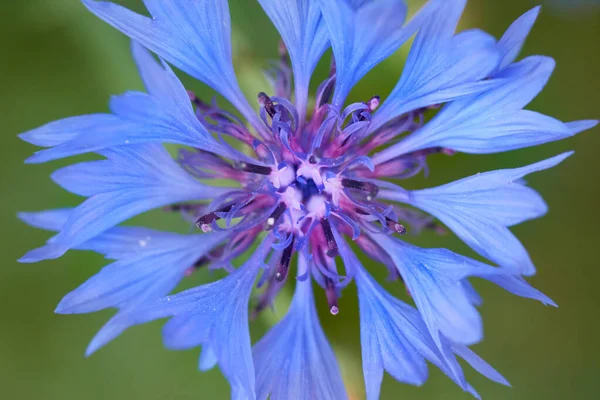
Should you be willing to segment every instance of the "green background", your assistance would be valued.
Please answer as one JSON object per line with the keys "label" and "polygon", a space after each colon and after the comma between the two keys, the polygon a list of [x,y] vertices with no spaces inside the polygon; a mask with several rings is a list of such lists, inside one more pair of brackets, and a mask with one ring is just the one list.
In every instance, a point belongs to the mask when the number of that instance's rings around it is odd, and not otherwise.
{"label": "green background", "polygon": [[[1,219],[2,267],[0,271],[0,399],[222,399],[229,397],[227,384],[217,369],[201,375],[196,369],[197,351],[169,352],[160,345],[160,322],[134,328],[86,360],[83,355],[87,343],[112,312],[72,316],[55,315],[52,311],[63,295],[77,286],[106,263],[97,255],[73,251],[58,260],[19,265],[15,260],[28,250],[41,245],[49,235],[18,222],[15,212],[76,205],[80,200],[51,183],[48,173],[72,160],[39,165],[22,164],[35,148],[17,139],[16,134],[52,120],[78,114],[106,111],[109,95],[142,88],[129,54],[128,39],[88,13],[77,0],[17,0],[0,2],[0,46],[3,60],[0,64],[1,146]],[[468,377],[485,399],[588,399],[600,397],[600,323],[598,319],[600,269],[597,262],[600,235],[598,224],[598,155],[600,139],[597,129],[566,141],[509,153],[487,156],[432,157],[430,177],[411,180],[408,187],[436,185],[485,170],[524,165],[573,148],[577,154],[558,168],[533,175],[528,181],[543,194],[552,211],[546,217],[514,228],[530,252],[540,272],[531,282],[561,305],[557,310],[509,295],[492,285],[476,282],[485,299],[482,310],[487,338],[474,349],[509,379],[514,388],[501,387],[469,370]],[[600,16],[598,8],[562,10],[546,6],[521,54],[543,54],[556,58],[557,69],[545,91],[528,107],[566,121],[598,117],[600,57],[598,51]],[[255,2],[246,0],[231,0],[235,64],[242,87],[250,98],[267,87],[259,68],[276,55],[277,33]],[[340,314],[334,317],[327,314],[323,295],[317,294],[322,323],[337,352],[351,399],[363,399],[356,296],[351,286],[340,301]],[[482,27],[498,37],[515,18],[537,3],[529,0],[471,0],[462,22],[462,28]],[[431,367],[430,379],[421,389],[399,384],[386,376],[381,399],[469,399],[440,372]],[[385,98],[400,74],[408,46],[376,68],[353,91],[351,101],[365,100],[375,93]],[[472,256],[470,250],[451,235],[426,234],[410,241],[425,246],[444,246]],[[181,229],[182,223],[157,211],[136,221],[163,228]],[[285,310],[285,294],[276,314],[267,313],[252,324],[254,340]],[[184,83],[205,96],[211,91],[185,76]],[[205,281],[208,277],[201,272],[184,283],[186,287]],[[403,288],[397,283],[385,286],[399,296]],[[140,0],[122,2],[143,11]],[[320,80],[326,74],[326,61],[316,73]],[[384,277],[382,269],[373,265],[376,276]]]}

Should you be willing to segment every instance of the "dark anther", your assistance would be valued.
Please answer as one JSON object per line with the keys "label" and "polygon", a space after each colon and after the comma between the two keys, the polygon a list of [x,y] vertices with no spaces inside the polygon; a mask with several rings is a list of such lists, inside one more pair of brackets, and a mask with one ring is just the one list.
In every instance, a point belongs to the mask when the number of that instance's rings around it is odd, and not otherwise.
{"label": "dark anther", "polygon": [[291,259],[293,251],[293,248],[295,240],[295,236],[292,236],[292,239],[290,243],[284,250],[276,271],[275,278],[276,282],[282,282],[286,279],[289,269]]}
{"label": "dark anther", "polygon": [[209,257],[205,256],[199,258],[193,265],[185,270],[184,275],[187,276],[191,276],[194,272],[198,270],[202,267],[207,265],[210,261]]}
{"label": "dark anther", "polygon": [[321,222],[328,248],[326,255],[332,258],[335,257],[339,254],[337,244],[334,236],[332,230],[330,222],[327,218],[322,218],[320,222]]}
{"label": "dark anther", "polygon": [[210,232],[211,228],[210,224],[215,221],[221,218],[215,213],[223,212],[227,212],[231,210],[234,204],[229,205],[224,207],[207,214],[203,215],[196,220],[196,225],[204,232]]}
{"label": "dark anther", "polygon": [[341,147],[343,147],[348,143],[350,139],[353,135],[351,134],[347,136],[343,141],[341,145]]}
{"label": "dark anther", "polygon": [[274,105],[270,97],[263,92],[258,93],[258,100],[261,106],[264,107],[265,111],[268,113],[271,118],[273,118],[276,113],[276,111],[274,107]]}
{"label": "dark anther", "polygon": [[281,201],[272,213],[267,219],[265,226],[265,230],[272,230],[275,225],[277,221],[285,211],[287,207],[285,203]]}
{"label": "dark anther", "polygon": [[240,162],[239,166],[243,171],[264,175],[269,175],[272,171],[273,170],[269,167],[256,165],[244,162]]}
{"label": "dark anther", "polygon": [[[366,103],[364,103],[368,108],[369,113],[373,113],[379,105],[380,103],[380,96],[376,95],[370,98]],[[358,112],[358,117],[359,121],[366,121],[367,117],[363,115],[363,112]],[[351,135],[346,138],[342,144],[342,146],[344,146],[350,138],[353,135]]]}
{"label": "dark anther", "polygon": [[325,290],[326,296],[330,311],[331,315],[337,315],[339,312],[338,302],[338,298],[335,286],[333,282],[330,278],[326,278],[325,283]]}
{"label": "dark anther", "polygon": [[342,186],[349,188],[356,189],[367,192],[372,199],[377,195],[379,191],[379,187],[371,182],[367,182],[359,181],[351,179],[344,178],[342,181]]}
{"label": "dark anther", "polygon": [[162,209],[165,211],[175,212],[178,211],[188,212],[193,211],[198,208],[198,204],[175,204],[167,206],[166,206]]}
{"label": "dark anther", "polygon": [[289,54],[286,46],[282,38],[279,42],[278,47],[278,54],[279,52],[280,59],[283,63],[287,65],[288,64],[288,60]]}
{"label": "dark anther", "polygon": [[313,155],[312,155],[308,158],[308,162],[311,164],[317,164],[317,158]]}
{"label": "dark anther", "polygon": [[330,68],[329,77],[324,83],[325,87],[319,87],[322,89],[320,99],[317,96],[318,104],[318,108],[330,102],[332,96],[335,84],[336,66],[335,60],[332,56]]}
{"label": "dark anther", "polygon": [[193,268],[197,270],[198,269],[205,265],[209,262],[209,258],[206,256],[204,256],[200,258],[193,264]]}
{"label": "dark anther", "polygon": [[404,235],[407,231],[405,227],[401,224],[391,219],[386,217],[386,223],[388,228],[394,232],[400,235]]}

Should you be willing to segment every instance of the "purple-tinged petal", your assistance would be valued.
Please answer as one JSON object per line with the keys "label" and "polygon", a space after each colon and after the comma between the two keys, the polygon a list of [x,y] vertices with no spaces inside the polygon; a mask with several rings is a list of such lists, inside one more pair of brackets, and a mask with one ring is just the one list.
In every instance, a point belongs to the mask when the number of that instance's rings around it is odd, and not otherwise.
{"label": "purple-tinged petal", "polygon": [[230,16],[226,0],[181,0],[175,1],[153,0],[143,0],[152,18],[146,17],[131,11],[124,7],[111,2],[88,0],[82,0],[86,7],[97,16],[184,71],[205,83],[220,93],[236,107],[250,121],[257,127],[262,127],[256,115],[239,88],[232,63]]}
{"label": "purple-tinged petal", "polygon": [[[335,356],[321,328],[317,314],[312,291],[312,283],[310,279],[296,282],[296,290],[288,314],[264,336],[253,348],[256,373],[257,400],[284,400],[288,399],[309,400],[318,398],[327,399],[346,399],[347,397]],[[304,256],[300,254],[298,270],[302,271],[307,269],[307,262]]]}
{"label": "purple-tinged petal", "polygon": [[435,2],[431,2],[412,18],[407,24],[403,25],[408,10],[403,0],[375,0],[355,2],[347,0],[320,0],[320,6],[327,26],[336,64],[336,79],[334,96],[332,103],[335,108],[341,109],[348,94],[354,85],[368,72],[376,65],[388,57],[410,38],[429,15],[435,6]]}
{"label": "purple-tinged petal", "polygon": [[476,252],[493,262],[514,272],[526,275],[534,275],[535,268],[525,248],[507,227],[542,216],[546,213],[547,207],[540,195],[534,190],[526,186],[521,179],[531,173],[554,167],[573,153],[565,153],[560,155],[525,167],[487,172],[434,188],[413,191],[391,190],[383,190],[378,194],[382,198],[408,203],[425,211],[439,219]]}
{"label": "purple-tinged petal", "polygon": [[471,30],[453,35],[466,3],[465,0],[449,0],[440,5],[419,31],[410,52],[400,80],[374,115],[370,128],[371,132],[393,119],[412,110],[448,102],[457,98],[479,93],[502,84],[497,79],[483,80],[495,71],[500,61],[500,54],[496,47],[496,41],[490,34],[477,30]]}
{"label": "purple-tinged petal", "polygon": [[310,80],[313,71],[322,55],[329,45],[329,39],[319,6],[314,0],[259,0],[259,2],[279,32],[285,44],[291,60],[294,78],[296,102],[296,106],[300,115],[300,120],[304,120]]}
{"label": "purple-tinged petal", "polygon": [[46,246],[31,251],[21,258],[20,262],[32,262],[59,257],[69,249],[77,246],[133,216],[169,204],[185,201],[207,199],[224,193],[230,189],[205,186],[179,167],[161,145],[139,145],[137,146],[126,146],[105,151],[108,160],[81,163],[61,169],[52,177],[62,186],[75,193],[90,197],[75,209],[58,234],[49,240]]}

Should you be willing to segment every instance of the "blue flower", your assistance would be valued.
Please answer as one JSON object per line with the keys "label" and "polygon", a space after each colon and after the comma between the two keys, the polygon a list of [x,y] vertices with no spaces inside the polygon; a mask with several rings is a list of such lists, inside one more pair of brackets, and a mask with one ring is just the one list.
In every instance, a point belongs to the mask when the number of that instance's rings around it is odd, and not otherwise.
{"label": "blue flower", "polygon": [[[51,178],[63,188],[86,199],[76,208],[18,214],[26,224],[56,233],[45,245],[22,256],[21,263],[60,257],[69,250],[91,250],[107,256],[111,263],[61,300],[56,313],[85,313],[110,308],[118,310],[88,345],[89,355],[133,325],[167,317],[162,339],[171,350],[203,347],[198,366],[202,371],[218,366],[231,384],[233,399],[347,399],[337,361],[317,318],[316,302],[326,302],[332,316],[341,310],[340,294],[352,286],[358,291],[363,368],[367,399],[378,399],[384,371],[403,383],[422,386],[428,378],[428,362],[440,369],[465,392],[480,396],[466,380],[458,357],[491,380],[508,386],[506,379],[467,347],[483,340],[483,323],[477,309],[482,301],[469,279],[483,278],[514,294],[555,306],[552,300],[528,284],[523,277],[536,273],[532,259],[509,227],[545,214],[548,208],[539,194],[522,180],[526,175],[554,167],[572,154],[567,153],[523,167],[487,172],[433,188],[408,191],[402,182],[426,169],[428,157],[462,153],[485,154],[534,146],[570,137],[597,125],[593,119],[566,123],[523,108],[543,89],[554,68],[554,60],[538,55],[515,61],[540,9],[534,8],[515,21],[500,40],[480,30],[455,31],[467,0],[431,0],[407,22],[407,7],[402,0],[258,0],[282,36],[278,59],[267,71],[273,87],[259,94],[256,108],[245,99],[237,83],[232,63],[227,0],[144,0],[151,17],[142,16],[112,2],[82,0],[91,11],[133,39],[132,52],[147,92],[128,92],[110,99],[110,113],[78,116],[50,123],[20,135],[21,139],[43,148],[26,161],[35,164],[91,152],[104,158],[59,168]],[[415,35],[415,39],[398,82],[385,100],[376,95],[359,103],[345,104],[350,91],[361,78]],[[420,248],[398,238],[409,231],[443,230],[445,225],[493,266],[443,249]],[[253,348],[247,321],[269,307],[288,281],[295,282],[295,293],[287,313]],[[132,217],[156,208],[178,213],[197,231],[185,233],[164,232],[142,227],[118,226]],[[349,241],[406,287],[416,307],[394,298],[377,283],[357,257]],[[187,91],[167,62],[214,88],[238,110],[240,117]],[[179,282],[200,268],[223,269],[228,273],[223,279],[172,295]],[[315,66],[329,46],[333,54],[330,72],[311,98],[308,90]],[[164,148],[164,144],[178,145],[176,158]],[[322,301],[314,297],[313,286],[323,288]],[[261,289],[255,301],[250,301],[254,286]],[[236,260],[247,253],[247,261],[237,268]]]}

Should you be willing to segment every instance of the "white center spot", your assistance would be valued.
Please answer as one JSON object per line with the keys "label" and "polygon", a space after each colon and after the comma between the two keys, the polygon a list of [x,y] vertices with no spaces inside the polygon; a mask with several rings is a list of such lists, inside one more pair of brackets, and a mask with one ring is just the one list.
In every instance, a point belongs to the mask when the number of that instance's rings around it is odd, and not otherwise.
{"label": "white center spot", "polygon": [[269,178],[274,187],[278,189],[281,187],[286,187],[295,181],[295,177],[293,169],[287,166],[282,167],[284,168],[279,169],[275,169],[270,173]]}
{"label": "white center spot", "polygon": [[306,205],[306,209],[311,216],[317,219],[320,219],[324,217],[327,211],[326,204],[327,199],[323,196],[317,195],[311,197]]}

